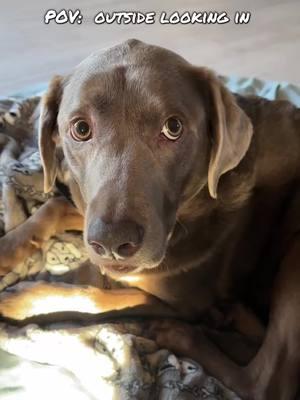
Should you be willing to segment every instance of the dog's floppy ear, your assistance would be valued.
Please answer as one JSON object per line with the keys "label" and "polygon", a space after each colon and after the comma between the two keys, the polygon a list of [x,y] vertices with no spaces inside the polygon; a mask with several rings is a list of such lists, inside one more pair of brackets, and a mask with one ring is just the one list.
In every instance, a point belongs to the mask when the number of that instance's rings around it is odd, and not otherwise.
{"label": "dog's floppy ear", "polygon": [[212,198],[217,198],[217,187],[221,175],[236,167],[245,155],[250,145],[253,132],[253,128],[249,118],[245,113],[238,105],[233,95],[229,92],[212,71],[202,68],[197,68],[197,77],[201,84],[201,88],[204,92],[204,100],[208,102],[207,113],[208,111],[209,133],[212,145],[211,148],[210,160],[208,168],[208,186],[209,192]]}
{"label": "dog's floppy ear", "polygon": [[39,145],[40,153],[44,174],[44,190],[46,193],[50,191],[54,185],[58,169],[58,164],[56,154],[56,144],[58,137],[57,118],[58,112],[63,90],[63,77],[59,76],[55,76],[50,83],[47,91],[42,100],[39,127]]}

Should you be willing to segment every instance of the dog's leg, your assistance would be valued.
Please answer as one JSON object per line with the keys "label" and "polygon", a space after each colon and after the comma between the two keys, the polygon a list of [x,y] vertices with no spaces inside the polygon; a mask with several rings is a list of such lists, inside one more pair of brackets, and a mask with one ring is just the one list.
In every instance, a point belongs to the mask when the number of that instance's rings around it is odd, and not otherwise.
{"label": "dog's leg", "polygon": [[12,291],[5,291],[0,294],[0,316],[19,321],[45,314],[58,313],[81,313],[87,315],[98,315],[106,313],[108,317],[141,315],[146,316],[165,316],[174,317],[175,313],[171,308],[165,305],[153,296],[146,293],[138,289],[114,289],[110,290],[100,289],[90,286],[74,286],[69,284],[59,283],[53,283],[41,282],[23,282],[12,287]]}
{"label": "dog's leg", "polygon": [[270,320],[262,346],[252,361],[245,367],[239,367],[224,356],[207,338],[202,332],[188,325],[172,321],[165,321],[161,323],[155,322],[150,329],[152,338],[154,336],[160,346],[164,346],[183,356],[190,357],[201,363],[206,370],[245,399],[254,400],[294,400],[299,387],[300,367],[300,321],[299,317],[300,301],[300,237],[293,241],[281,265],[274,288]]}
{"label": "dog's leg", "polygon": [[299,317],[300,303],[300,238],[298,234],[291,244],[281,265],[273,290],[272,306],[269,325],[263,345],[257,355],[250,364],[246,368],[248,374],[253,384],[253,391],[255,395],[255,399],[290,400],[295,399],[298,388],[299,390],[300,368],[300,321]]}
{"label": "dog's leg", "polygon": [[261,321],[256,316],[251,309],[247,308],[241,303],[236,302],[234,303],[225,303],[217,304],[209,310],[204,317],[204,323],[210,328],[217,330],[231,330],[257,341],[262,341],[265,335],[265,328]]}
{"label": "dog's leg", "polygon": [[178,356],[187,357],[199,362],[208,373],[216,378],[226,386],[234,391],[241,396],[243,400],[249,399],[248,394],[251,389],[250,382],[247,375],[244,370],[223,353],[209,338],[202,329],[180,321],[172,320],[164,320],[151,322],[147,330],[149,337],[155,340],[160,347],[165,348],[173,352]]}
{"label": "dog's leg", "polygon": [[37,250],[43,246],[44,242],[57,233],[61,233],[67,230],[83,230],[83,218],[72,204],[62,197],[56,197],[50,199],[44,204],[29,218],[22,224],[13,229],[0,239],[0,275],[4,275],[19,263],[23,261]]}
{"label": "dog's leg", "polygon": [[18,197],[14,188],[13,185],[4,181],[2,189],[2,200],[4,207],[5,212],[4,213],[4,224],[6,233],[15,228],[22,223],[26,221],[27,217],[22,203]]}
{"label": "dog's leg", "polygon": [[218,330],[207,328],[206,326],[202,326],[205,335],[225,354],[233,361],[239,365],[244,366],[248,364],[254,357],[261,346],[262,342],[258,339],[250,336],[239,333],[234,330]]}

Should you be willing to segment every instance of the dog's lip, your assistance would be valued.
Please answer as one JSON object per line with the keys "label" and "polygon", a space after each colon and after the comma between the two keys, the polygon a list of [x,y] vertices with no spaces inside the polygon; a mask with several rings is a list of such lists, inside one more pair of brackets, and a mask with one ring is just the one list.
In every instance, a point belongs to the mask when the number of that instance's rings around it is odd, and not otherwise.
{"label": "dog's lip", "polygon": [[138,268],[135,266],[120,264],[107,264],[103,266],[103,268],[113,272],[123,274],[132,272],[136,270]]}

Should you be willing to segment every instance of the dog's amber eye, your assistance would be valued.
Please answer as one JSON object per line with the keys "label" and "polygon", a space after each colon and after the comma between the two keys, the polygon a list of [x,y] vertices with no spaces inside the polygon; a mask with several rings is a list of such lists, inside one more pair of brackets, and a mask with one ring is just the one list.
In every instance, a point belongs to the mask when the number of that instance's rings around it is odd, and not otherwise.
{"label": "dog's amber eye", "polygon": [[172,117],[167,120],[163,126],[161,133],[167,138],[174,141],[178,139],[181,135],[183,131],[183,127],[182,123],[179,119],[175,117]]}
{"label": "dog's amber eye", "polygon": [[78,120],[71,128],[71,133],[74,140],[79,141],[87,141],[91,136],[91,129],[89,125],[86,121],[82,120]]}

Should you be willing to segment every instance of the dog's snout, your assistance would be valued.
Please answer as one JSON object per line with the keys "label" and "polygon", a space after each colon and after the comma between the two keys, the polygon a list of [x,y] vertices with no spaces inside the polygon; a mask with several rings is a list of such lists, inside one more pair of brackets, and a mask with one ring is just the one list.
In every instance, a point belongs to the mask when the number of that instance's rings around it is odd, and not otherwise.
{"label": "dog's snout", "polygon": [[87,239],[88,243],[98,255],[105,259],[125,259],[133,256],[140,248],[142,244],[144,235],[144,228],[133,221],[124,221],[113,223],[105,223],[100,217],[92,221],[88,229],[88,234]]}

